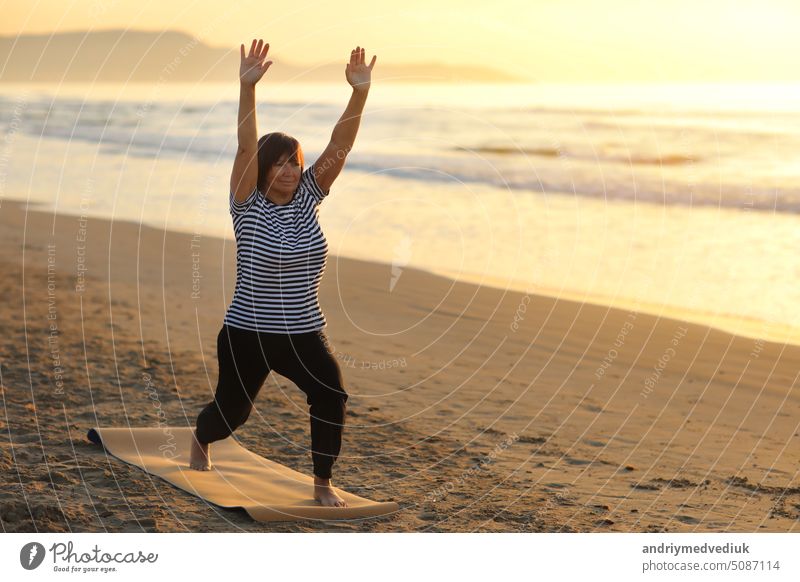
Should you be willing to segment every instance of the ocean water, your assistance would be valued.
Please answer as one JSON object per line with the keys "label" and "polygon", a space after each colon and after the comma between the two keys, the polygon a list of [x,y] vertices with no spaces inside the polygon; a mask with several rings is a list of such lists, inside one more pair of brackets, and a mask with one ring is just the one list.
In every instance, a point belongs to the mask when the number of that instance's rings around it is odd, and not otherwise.
{"label": "ocean water", "polygon": [[[800,85],[375,85],[371,90],[354,149],[321,210],[323,228],[334,253],[388,264],[386,285],[390,290],[407,265],[468,281],[698,321],[751,337],[800,343],[800,97]],[[139,222],[158,228],[234,238],[227,203],[229,175],[236,143],[237,84],[222,85],[0,85],[0,196],[60,212]],[[258,86],[259,134],[279,130],[299,138],[309,165],[321,153],[350,96],[347,84],[293,84]]]}

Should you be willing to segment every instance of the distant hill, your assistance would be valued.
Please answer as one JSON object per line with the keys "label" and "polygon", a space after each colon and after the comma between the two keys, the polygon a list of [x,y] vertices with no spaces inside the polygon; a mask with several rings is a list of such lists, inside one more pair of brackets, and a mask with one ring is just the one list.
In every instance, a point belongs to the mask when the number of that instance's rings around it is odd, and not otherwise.
{"label": "distant hill", "polygon": [[[208,46],[188,34],[176,31],[159,32],[115,29],[102,31],[81,31],[42,35],[21,35],[17,37],[0,37],[0,82],[199,82],[220,82],[237,80],[240,47],[221,48]],[[406,64],[391,64],[384,61],[377,64],[373,78],[382,82],[530,82],[490,68],[469,66],[455,66],[432,63]],[[290,80],[309,82],[341,82],[344,78],[344,63],[318,66],[299,66],[273,59],[274,63],[268,73],[272,79],[281,81]]]}

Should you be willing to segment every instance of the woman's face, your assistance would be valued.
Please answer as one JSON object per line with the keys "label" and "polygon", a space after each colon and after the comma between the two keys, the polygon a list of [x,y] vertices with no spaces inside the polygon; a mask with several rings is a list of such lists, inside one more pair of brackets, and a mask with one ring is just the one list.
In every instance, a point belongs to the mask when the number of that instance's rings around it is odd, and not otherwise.
{"label": "woman's face", "polygon": [[279,159],[271,168],[268,174],[268,182],[267,186],[269,190],[280,193],[291,195],[296,189],[299,183],[301,175],[301,168],[299,162],[291,159],[289,155],[284,154]]}

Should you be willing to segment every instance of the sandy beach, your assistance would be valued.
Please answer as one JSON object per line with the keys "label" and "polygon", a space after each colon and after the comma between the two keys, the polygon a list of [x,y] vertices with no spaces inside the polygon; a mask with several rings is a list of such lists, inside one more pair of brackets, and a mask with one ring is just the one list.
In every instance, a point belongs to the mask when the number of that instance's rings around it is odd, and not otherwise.
{"label": "sandy beach", "polygon": [[[350,396],[344,447],[334,471],[334,485],[372,499],[400,503],[399,515],[352,522],[257,523],[242,511],[218,508],[109,456],[85,437],[92,426],[190,426],[217,386],[216,337],[235,282],[235,243],[135,225],[32,210],[6,199],[0,208],[2,277],[2,414],[0,418],[0,519],[5,532],[445,531],[450,532],[787,532],[800,530],[799,347],[737,336],[693,323],[455,281],[418,270],[330,256],[320,295],[329,337],[339,359]],[[235,435],[249,450],[310,475],[308,418],[303,395],[290,381],[271,373],[249,420]]]}

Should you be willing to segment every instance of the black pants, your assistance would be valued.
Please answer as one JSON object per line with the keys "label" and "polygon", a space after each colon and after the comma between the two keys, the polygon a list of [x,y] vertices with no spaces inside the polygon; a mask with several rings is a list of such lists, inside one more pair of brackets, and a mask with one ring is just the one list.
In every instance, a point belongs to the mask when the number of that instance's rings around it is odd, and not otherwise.
{"label": "black pants", "polygon": [[340,367],[330,350],[323,330],[296,334],[281,334],[251,331],[223,325],[217,339],[217,348],[219,364],[219,378],[214,399],[200,413],[196,422],[197,441],[205,444],[226,438],[247,420],[256,397],[271,369],[294,382],[307,396],[307,402],[310,406],[310,425],[314,476],[331,479],[333,466],[340,452],[348,396],[344,389]]}

